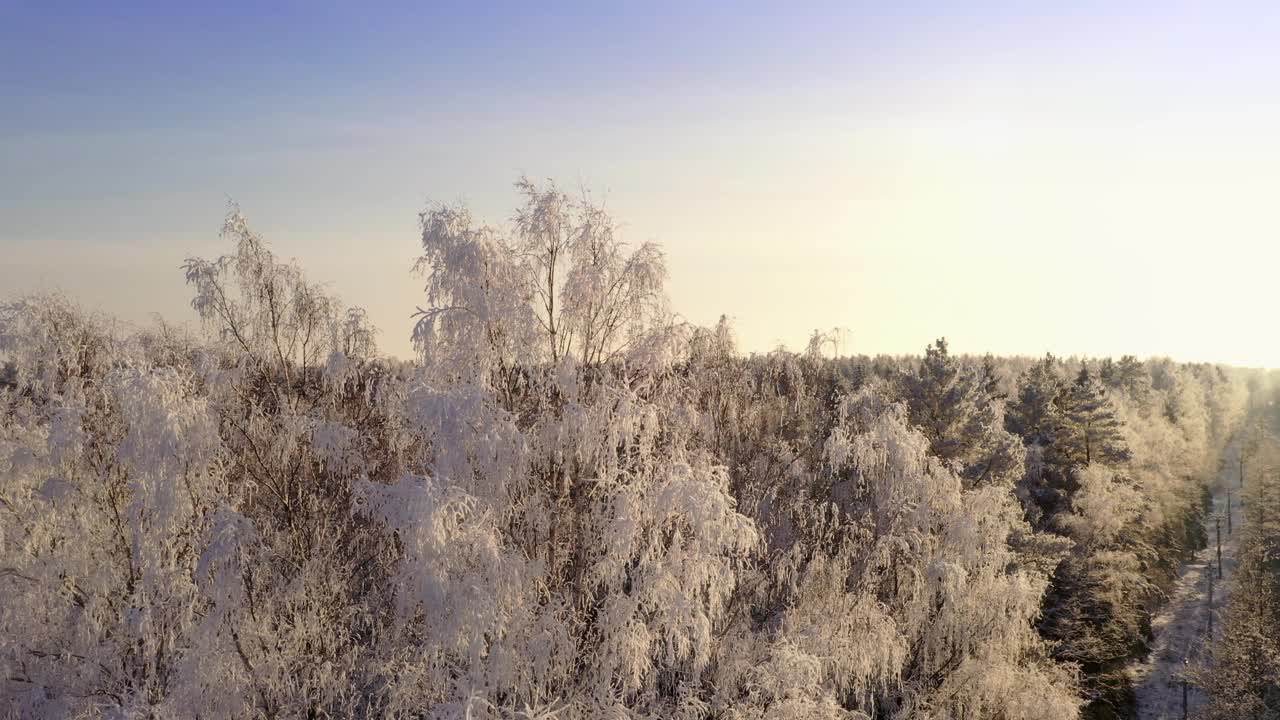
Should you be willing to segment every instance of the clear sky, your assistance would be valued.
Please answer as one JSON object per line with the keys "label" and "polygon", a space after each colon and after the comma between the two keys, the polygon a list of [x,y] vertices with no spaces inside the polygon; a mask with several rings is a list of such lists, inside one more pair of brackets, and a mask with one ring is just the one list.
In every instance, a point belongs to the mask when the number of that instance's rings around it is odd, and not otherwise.
{"label": "clear sky", "polygon": [[134,321],[158,310],[173,321],[192,317],[179,267],[184,257],[225,251],[216,234],[230,196],[283,256],[294,257],[348,302],[369,308],[389,352],[408,356],[409,315],[421,300],[421,280],[408,272],[418,249],[417,215],[428,200],[467,201],[481,218],[505,222],[518,202],[511,183],[521,173],[588,188],[608,202],[630,241],[660,241],[668,253],[673,306],[694,323],[731,315],[743,350],[801,346],[814,328],[848,327],[852,352],[917,352],[941,334],[960,352],[1169,355],[1180,359],[1280,366],[1275,310],[1280,282],[1280,2],[1145,2],[633,3],[477,3],[69,3],[0,1],[0,296],[51,288]]}

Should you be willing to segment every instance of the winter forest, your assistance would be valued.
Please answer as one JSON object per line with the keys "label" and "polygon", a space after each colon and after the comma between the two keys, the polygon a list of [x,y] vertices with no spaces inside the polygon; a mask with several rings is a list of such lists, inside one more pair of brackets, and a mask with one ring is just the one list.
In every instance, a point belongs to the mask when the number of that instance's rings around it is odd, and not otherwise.
{"label": "winter forest", "polygon": [[57,294],[7,298],[0,311],[0,711],[10,718],[432,718],[466,720],[712,719],[1044,720],[1181,717],[1280,718],[1280,426],[1275,378],[1265,371],[1137,358],[959,356],[943,338],[922,338],[919,357],[845,355],[834,335],[815,331],[807,348],[748,354],[736,347],[732,322],[693,327],[666,300],[664,251],[655,244],[627,245],[607,209],[553,184],[520,179],[514,213],[481,220],[462,205],[430,205],[422,214],[418,272],[424,289],[412,332],[418,356],[409,362],[378,352],[379,329],[284,257],[233,206],[223,225],[223,255],[185,260],[192,311],[133,328]]}

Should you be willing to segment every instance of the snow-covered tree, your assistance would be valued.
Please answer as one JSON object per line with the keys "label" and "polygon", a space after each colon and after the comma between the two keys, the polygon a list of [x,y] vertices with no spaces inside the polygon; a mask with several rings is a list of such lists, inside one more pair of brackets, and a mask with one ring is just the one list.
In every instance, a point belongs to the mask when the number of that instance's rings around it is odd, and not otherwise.
{"label": "snow-covered tree", "polygon": [[1089,372],[1087,367],[1082,367],[1073,384],[1062,393],[1060,403],[1062,410],[1061,431],[1055,439],[1055,448],[1062,457],[1075,464],[1088,465],[1094,462],[1122,463],[1129,459],[1130,453],[1124,442],[1121,423],[1118,419],[1102,385]]}
{"label": "snow-covered tree", "polygon": [[560,192],[519,183],[527,204],[517,213],[515,237],[507,241],[498,231],[472,228],[465,210],[437,208],[424,215],[422,268],[428,271],[428,303],[417,331],[426,361],[407,398],[411,429],[424,438],[421,472],[387,485],[365,484],[368,514],[391,528],[405,545],[394,577],[399,626],[419,655],[405,679],[392,685],[392,706],[405,713],[424,706],[465,717],[508,716],[520,711],[589,718],[631,707],[671,715],[691,712],[706,700],[704,684],[739,567],[757,547],[754,525],[736,510],[726,470],[696,442],[683,381],[671,362],[679,340],[661,312],[661,255],[649,247],[625,257],[608,217],[597,208],[572,203]]}
{"label": "snow-covered tree", "polygon": [[[421,357],[411,364],[379,356],[369,321],[277,255],[234,208],[224,224],[227,255],[185,263],[201,330],[163,323],[139,331],[51,296],[0,305],[0,711],[18,717],[582,719],[602,717],[723,718],[1070,718],[1123,701],[1123,664],[1142,650],[1144,621],[1178,558],[1200,542],[1203,482],[1250,405],[1247,375],[1159,360],[1106,365],[1106,394],[1078,360],[960,359],[939,340],[922,359],[848,356],[820,332],[806,351],[740,355],[727,319],[708,329],[677,321],[666,307],[662,253],[652,244],[629,249],[603,206],[521,179],[517,212],[502,226],[479,224],[464,206],[432,206],[421,216],[424,299],[413,335]],[[1263,479],[1267,458],[1251,452],[1248,503],[1260,513],[1279,496]]]}
{"label": "snow-covered tree", "polygon": [[1016,399],[1009,405],[1006,420],[1009,430],[1021,436],[1028,444],[1047,445],[1054,438],[1059,424],[1060,410],[1056,401],[1062,388],[1062,381],[1056,369],[1057,361],[1049,354],[1044,359],[1032,365],[1020,378]]}
{"label": "snow-covered tree", "polygon": [[1132,355],[1126,355],[1113,362],[1110,357],[1105,359],[1099,373],[1100,380],[1108,387],[1126,393],[1137,406],[1145,412],[1149,407],[1149,397],[1151,390],[1151,378],[1144,364]]}
{"label": "snow-covered tree", "polygon": [[1025,454],[1021,441],[1003,428],[1003,407],[989,389],[993,380],[949,354],[945,338],[928,347],[918,371],[904,374],[901,379],[902,395],[906,400],[912,422],[918,426],[929,440],[931,452],[942,460],[953,463],[963,478],[972,486],[990,482],[1010,486],[1023,472]]}
{"label": "snow-covered tree", "polygon": [[1047,578],[1030,568],[1011,569],[1017,562],[1008,537],[1024,527],[1009,489],[990,485],[967,491],[960,477],[929,453],[929,441],[910,426],[905,405],[889,402],[878,389],[869,388],[849,398],[823,450],[821,467],[792,464],[792,478],[807,490],[778,499],[787,531],[773,533],[769,574],[752,583],[754,611],[740,620],[727,651],[736,658],[717,677],[723,703],[742,717],[957,717],[1075,717],[1077,706],[1070,670],[1052,664],[1032,627]]}

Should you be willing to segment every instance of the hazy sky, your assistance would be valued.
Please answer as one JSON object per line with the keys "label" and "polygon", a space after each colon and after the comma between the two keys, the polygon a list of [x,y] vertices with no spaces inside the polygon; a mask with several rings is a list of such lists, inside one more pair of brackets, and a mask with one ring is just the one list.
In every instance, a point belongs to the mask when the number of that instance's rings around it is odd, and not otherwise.
{"label": "hazy sky", "polygon": [[668,252],[673,306],[694,323],[733,316],[742,349],[800,348],[813,328],[848,327],[853,352],[917,352],[941,334],[962,352],[1171,355],[1176,358],[1280,366],[1276,307],[1280,292],[1280,2],[915,2],[798,4],[582,3],[339,5],[260,3],[29,3],[0,0],[0,296],[52,288],[135,321],[157,310],[173,321],[192,317],[179,266],[185,256],[225,252],[217,233],[230,196],[282,255],[295,258],[348,302],[369,308],[388,351],[409,355],[408,333],[423,281],[408,272],[418,251],[417,216],[428,200],[466,200],[483,219],[506,222],[518,200],[511,184],[521,173],[588,188],[607,201],[631,241],[658,240]]}

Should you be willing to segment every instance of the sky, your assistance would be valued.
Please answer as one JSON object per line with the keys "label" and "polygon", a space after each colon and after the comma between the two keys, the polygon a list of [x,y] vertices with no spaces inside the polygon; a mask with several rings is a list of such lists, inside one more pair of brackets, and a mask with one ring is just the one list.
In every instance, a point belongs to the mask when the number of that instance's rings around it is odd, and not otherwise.
{"label": "sky", "polygon": [[1280,334],[1274,330],[1280,251],[1280,6],[1273,2],[1123,2],[663,3],[73,3],[0,1],[0,298],[51,289],[140,324],[156,311],[172,322],[194,318],[180,267],[184,258],[228,252],[217,231],[232,198],[280,256],[293,258],[346,302],[368,308],[387,353],[410,357],[411,313],[424,302],[421,279],[409,271],[419,252],[418,214],[431,202],[464,202],[491,224],[508,223],[519,200],[512,183],[522,174],[589,191],[607,203],[628,242],[658,241],[667,253],[672,306],[699,325],[731,316],[742,351],[801,348],[814,329],[848,328],[845,353],[918,353],[939,335],[966,353],[1171,356],[1183,360],[1280,367]]}

